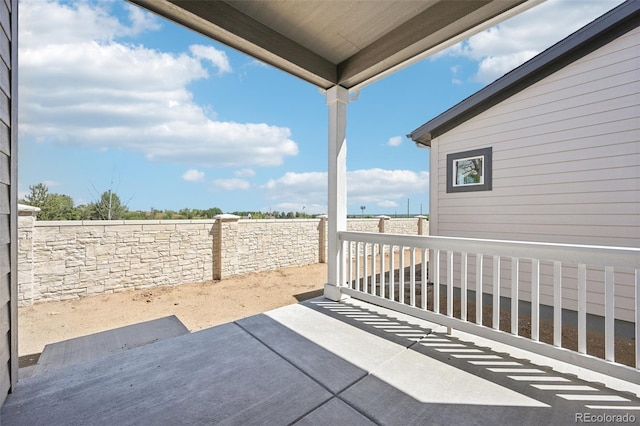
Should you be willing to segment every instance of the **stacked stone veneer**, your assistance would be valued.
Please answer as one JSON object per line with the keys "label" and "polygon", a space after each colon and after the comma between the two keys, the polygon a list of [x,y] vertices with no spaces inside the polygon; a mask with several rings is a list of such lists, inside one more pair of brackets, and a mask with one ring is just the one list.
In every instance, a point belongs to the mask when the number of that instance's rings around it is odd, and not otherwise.
{"label": "stacked stone veneer", "polygon": [[28,221],[20,216],[19,221],[19,289],[18,300],[21,305],[27,305],[37,301],[65,300],[126,290],[210,280],[212,276],[212,245],[210,231],[214,221],[71,221],[35,222],[29,231]]}
{"label": "stacked stone veneer", "polygon": [[414,218],[397,218],[392,219],[387,216],[379,216],[375,218],[349,219],[347,225],[347,230],[352,231],[395,234],[412,235],[428,235],[428,222],[426,216],[418,216]]}
{"label": "stacked stone veneer", "polygon": [[[248,273],[322,262],[326,260],[326,218],[293,220],[245,220],[229,215],[221,215],[212,220],[148,221],[65,221],[36,222],[37,209],[30,209],[21,206],[19,217],[19,304],[23,306],[38,302],[72,299],[127,290],[221,279]],[[369,232],[385,232],[389,233],[418,234],[418,223],[423,219],[349,219],[348,229]]]}
{"label": "stacked stone veneer", "polygon": [[[220,215],[212,231],[214,251],[213,268],[214,279],[222,279],[232,276],[255,272],[295,266],[301,266],[324,261],[321,251],[325,247],[321,243],[325,238],[325,219],[263,220],[238,220],[237,216],[227,215]],[[221,250],[214,250],[219,246]]]}

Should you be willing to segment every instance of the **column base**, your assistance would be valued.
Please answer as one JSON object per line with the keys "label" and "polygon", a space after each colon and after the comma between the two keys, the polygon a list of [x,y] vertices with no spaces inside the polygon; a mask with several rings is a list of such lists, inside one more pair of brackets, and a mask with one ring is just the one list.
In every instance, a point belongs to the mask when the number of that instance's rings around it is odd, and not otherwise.
{"label": "column base", "polygon": [[350,298],[350,296],[346,295],[341,292],[339,288],[332,284],[326,283],[324,286],[324,297],[337,302],[346,300]]}

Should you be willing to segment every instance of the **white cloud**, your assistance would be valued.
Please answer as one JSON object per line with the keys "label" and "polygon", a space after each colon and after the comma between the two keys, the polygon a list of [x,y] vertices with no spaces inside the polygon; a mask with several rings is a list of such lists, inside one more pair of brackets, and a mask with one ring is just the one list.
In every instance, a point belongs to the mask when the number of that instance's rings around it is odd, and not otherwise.
{"label": "white cloud", "polygon": [[212,183],[214,190],[226,191],[245,190],[250,189],[250,183],[242,179],[233,178],[229,179],[218,179],[213,181]]}
{"label": "white cloud", "polygon": [[189,169],[182,175],[182,179],[188,182],[199,182],[204,180],[205,174],[205,173],[196,169]]}
{"label": "white cloud", "polygon": [[459,65],[455,65],[449,68],[453,76],[451,80],[453,84],[458,85],[464,84],[462,80],[456,77],[460,71],[461,70],[461,66]]}
{"label": "white cloud", "polygon": [[491,82],[527,61],[537,55],[540,52],[532,51],[523,51],[501,56],[490,56],[482,59],[479,64],[475,80],[487,83]]}
{"label": "white cloud", "polygon": [[396,147],[394,146],[399,146],[402,142],[402,137],[400,136],[396,136],[389,138],[386,144],[387,146]]}
{"label": "white cloud", "polygon": [[[478,69],[473,79],[487,84],[503,75],[590,22],[622,2],[624,0],[549,0],[494,27],[488,29],[444,51],[440,55],[458,56],[467,58],[478,62]],[[452,70],[453,76],[457,74],[456,70]]]}
{"label": "white cloud", "polygon": [[265,197],[272,200],[283,200],[282,202],[301,204],[321,204],[326,203],[327,197],[327,172],[306,172],[302,173],[288,172],[285,175],[277,179],[270,180],[261,188],[265,190]]}
{"label": "white cloud", "polygon": [[[376,168],[351,171],[347,173],[348,204],[362,204],[377,205],[381,207],[396,207],[396,199],[404,202],[409,195],[417,193],[427,193],[429,185],[429,173],[406,170],[387,170]],[[299,205],[325,205],[327,197],[327,172],[310,172],[302,173],[288,172],[282,177],[268,181],[262,188],[265,192],[265,196],[269,199]]]}
{"label": "white cloud", "polygon": [[49,188],[49,189],[58,186],[62,185],[61,184],[60,182],[52,180],[44,180],[46,181],[41,182]]}
{"label": "white cloud", "polygon": [[234,175],[237,177],[252,177],[256,174],[254,170],[250,168],[243,168],[245,169],[241,169],[234,172]]}
{"label": "white cloud", "polygon": [[348,190],[348,203],[376,204],[385,201],[392,200],[405,199],[409,194],[416,193],[427,193],[429,186],[429,172],[416,172],[408,170],[388,170],[376,168],[372,169],[360,170],[348,172],[347,176]]}
{"label": "white cloud", "polygon": [[100,150],[125,149],[143,153],[148,160],[167,161],[202,166],[233,167],[281,165],[286,157],[298,155],[298,148],[288,128],[261,123],[216,122],[206,107],[196,105],[187,87],[191,82],[209,77],[204,63],[212,62],[220,73],[230,72],[231,68],[223,52],[204,46],[192,46],[191,51],[180,54],[168,53],[114,41],[119,38],[157,27],[153,18],[139,10],[130,13],[130,25],[123,23],[112,17],[98,5],[80,2],[69,5],[38,1],[22,1],[20,17],[20,132],[39,141],[93,147]]}
{"label": "white cloud", "polygon": [[157,18],[153,14],[147,13],[140,8],[131,4],[126,4],[125,7],[127,9],[131,26],[125,28],[125,33],[128,35],[136,35],[151,30],[157,30],[161,28],[161,26]]}
{"label": "white cloud", "polygon": [[398,207],[398,203],[390,200],[385,200],[380,202],[379,202],[376,204],[380,207],[389,208],[393,208]]}
{"label": "white cloud", "polygon": [[200,59],[204,59],[208,60],[218,68],[219,74],[230,73],[232,69],[227,56],[225,52],[218,50],[211,46],[197,45],[191,45],[189,48],[194,57]]}

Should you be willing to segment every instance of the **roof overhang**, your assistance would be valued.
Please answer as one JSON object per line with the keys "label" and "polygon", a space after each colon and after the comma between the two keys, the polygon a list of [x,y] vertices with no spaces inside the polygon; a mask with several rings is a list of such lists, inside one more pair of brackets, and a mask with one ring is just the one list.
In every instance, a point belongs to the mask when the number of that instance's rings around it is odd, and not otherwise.
{"label": "roof overhang", "polygon": [[128,0],[131,2],[309,82],[323,89],[338,85],[353,91],[407,65],[445,48],[543,1],[539,0],[386,0],[373,1],[279,0],[272,1],[250,0]]}
{"label": "roof overhang", "polygon": [[640,26],[640,2],[628,0],[565,38],[456,105],[411,132],[406,136],[420,146],[431,146],[431,140],[443,134],[548,76],[632,30]]}

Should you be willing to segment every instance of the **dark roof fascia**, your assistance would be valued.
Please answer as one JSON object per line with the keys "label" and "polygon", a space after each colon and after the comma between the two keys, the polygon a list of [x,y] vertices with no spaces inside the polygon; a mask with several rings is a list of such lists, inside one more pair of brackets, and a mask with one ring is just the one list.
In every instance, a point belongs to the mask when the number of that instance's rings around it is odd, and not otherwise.
{"label": "dark roof fascia", "polygon": [[632,30],[640,25],[640,0],[627,0],[627,1],[598,18],[523,64],[410,133],[406,136],[417,143],[429,146],[431,139],[441,135],[537,82]]}

